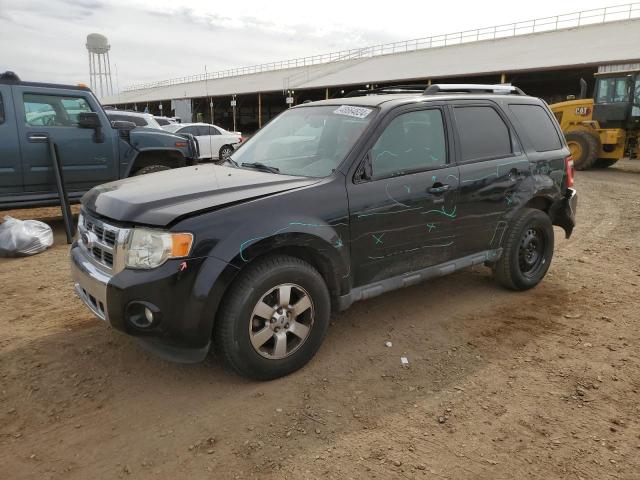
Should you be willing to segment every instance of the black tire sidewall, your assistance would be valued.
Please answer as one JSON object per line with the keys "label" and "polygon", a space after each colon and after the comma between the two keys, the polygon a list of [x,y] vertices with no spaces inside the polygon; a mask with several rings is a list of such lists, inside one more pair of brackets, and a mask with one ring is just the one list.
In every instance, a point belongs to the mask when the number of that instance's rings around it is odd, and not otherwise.
{"label": "black tire sidewall", "polygon": [[[327,332],[330,314],[330,300],[327,288],[321,276],[310,267],[302,268],[300,264],[292,263],[279,266],[275,269],[263,272],[254,279],[252,286],[244,291],[243,300],[227,310],[231,315],[218,321],[231,322],[231,344],[226,346],[235,368],[243,374],[253,378],[262,380],[276,378],[289,374],[307,364],[318,350]],[[314,311],[314,322],[309,335],[301,347],[287,358],[276,360],[270,360],[260,355],[252,346],[249,335],[249,321],[255,305],[269,290],[278,285],[289,283],[298,284],[305,289],[312,300]]]}
{"label": "black tire sidewall", "polygon": [[169,170],[172,168],[168,166],[160,164],[156,164],[152,165],[149,165],[141,168],[135,172],[134,172],[133,176],[143,175],[162,171]]}
{"label": "black tire sidewall", "polygon": [[[526,213],[522,222],[518,222],[518,230],[512,240],[517,243],[511,246],[510,253],[510,272],[513,282],[518,289],[525,290],[536,286],[545,276],[550,266],[553,257],[554,247],[554,233],[552,224],[546,212],[535,210]],[[523,274],[520,269],[519,262],[519,250],[520,242],[525,231],[531,227],[540,228],[545,237],[545,248],[543,254],[544,264],[534,277],[530,277]]]}

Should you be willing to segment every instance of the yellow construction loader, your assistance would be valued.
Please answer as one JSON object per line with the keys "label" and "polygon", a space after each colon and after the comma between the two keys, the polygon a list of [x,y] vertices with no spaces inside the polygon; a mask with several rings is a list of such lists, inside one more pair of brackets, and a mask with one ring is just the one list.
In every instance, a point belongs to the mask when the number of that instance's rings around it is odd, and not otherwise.
{"label": "yellow construction loader", "polygon": [[550,105],[551,109],[558,120],[574,159],[574,165],[577,170],[585,170],[591,168],[607,168],[623,157],[638,158],[638,148],[640,140],[640,65],[602,66],[596,74],[596,83],[593,99],[586,99],[586,82],[581,80],[581,93],[578,99],[574,99]]}

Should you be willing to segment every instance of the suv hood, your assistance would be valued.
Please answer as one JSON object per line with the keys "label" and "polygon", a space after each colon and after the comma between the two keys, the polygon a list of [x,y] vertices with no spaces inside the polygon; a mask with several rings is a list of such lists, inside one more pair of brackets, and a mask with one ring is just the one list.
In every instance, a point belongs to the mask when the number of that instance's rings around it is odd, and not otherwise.
{"label": "suv hood", "polygon": [[237,203],[310,185],[319,182],[317,178],[287,176],[251,170],[207,164],[181,168],[129,178],[97,186],[85,194],[82,200],[84,207],[95,213],[118,221],[155,226],[166,226],[181,216],[222,207],[227,204]]}

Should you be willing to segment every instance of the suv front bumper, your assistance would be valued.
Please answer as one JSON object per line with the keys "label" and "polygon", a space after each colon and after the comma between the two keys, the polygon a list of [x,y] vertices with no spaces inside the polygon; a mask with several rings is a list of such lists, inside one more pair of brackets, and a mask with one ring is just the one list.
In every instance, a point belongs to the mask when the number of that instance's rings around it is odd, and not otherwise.
{"label": "suv front bumper", "polygon": [[[169,261],[154,270],[133,270],[125,269],[113,275],[106,273],[93,262],[78,243],[74,242],[71,249],[71,273],[77,295],[93,314],[116,329],[136,337],[145,348],[166,359],[178,362],[191,363],[203,360],[209,351],[215,313],[208,309],[209,282],[207,291],[198,292],[197,276],[200,271],[206,269],[208,277],[215,281],[228,264],[213,258],[188,259],[187,268],[183,270],[178,261]],[[147,328],[138,328],[131,318],[131,305],[142,303],[152,305],[159,314],[156,321]]]}
{"label": "suv front bumper", "polygon": [[578,199],[577,190],[568,187],[563,198],[553,203],[549,212],[553,224],[562,227],[568,239],[571,235],[576,223],[575,217]]}

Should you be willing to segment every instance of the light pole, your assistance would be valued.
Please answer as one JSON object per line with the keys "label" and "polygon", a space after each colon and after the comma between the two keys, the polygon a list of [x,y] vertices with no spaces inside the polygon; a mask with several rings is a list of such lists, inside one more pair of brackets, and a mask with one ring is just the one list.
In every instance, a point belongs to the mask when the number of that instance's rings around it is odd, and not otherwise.
{"label": "light pole", "polygon": [[235,93],[232,97],[231,103],[233,118],[233,131],[237,131],[236,126],[236,104],[237,104],[236,100],[236,96]]}

